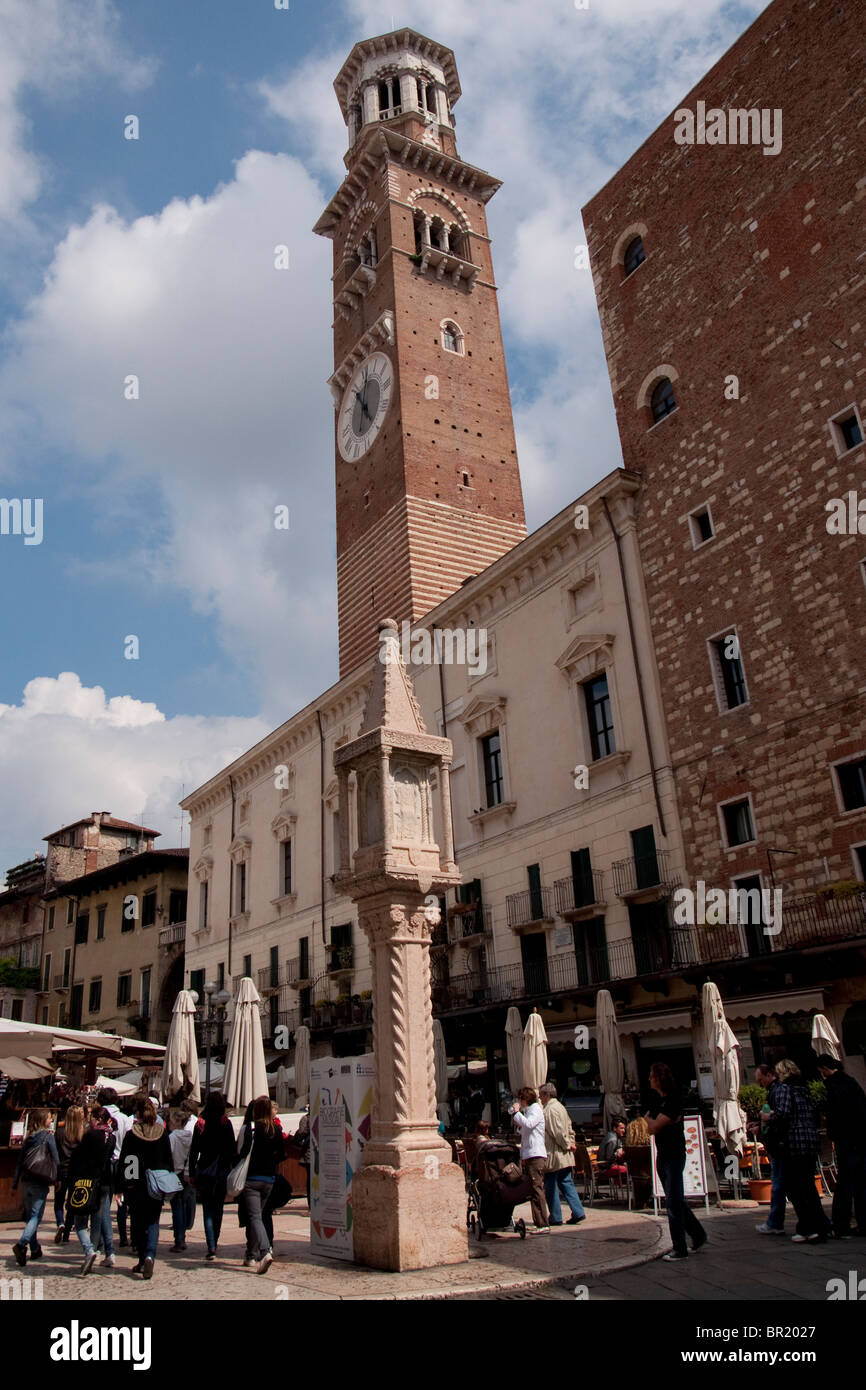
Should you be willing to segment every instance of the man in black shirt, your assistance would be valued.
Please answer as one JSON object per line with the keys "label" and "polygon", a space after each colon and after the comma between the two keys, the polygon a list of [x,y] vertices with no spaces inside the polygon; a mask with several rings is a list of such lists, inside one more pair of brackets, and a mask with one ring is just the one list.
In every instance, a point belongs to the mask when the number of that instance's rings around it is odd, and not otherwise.
{"label": "man in black shirt", "polygon": [[682,1099],[671,1069],[662,1063],[654,1063],[648,1076],[653,1093],[649,1110],[645,1117],[650,1133],[655,1139],[657,1172],[664,1191],[670,1232],[673,1249],[662,1258],[667,1261],[684,1259],[688,1255],[686,1236],[691,1238],[693,1251],[697,1252],[707,1241],[707,1234],[685,1200],[683,1178],[686,1155]]}
{"label": "man in black shirt", "polygon": [[854,1078],[846,1074],[841,1062],[829,1053],[818,1056],[817,1065],[826,1087],[827,1133],[836,1150],[838,1178],[832,1205],[833,1231],[837,1238],[845,1239],[851,1236],[851,1211],[853,1202],[859,1236],[866,1236],[866,1095]]}

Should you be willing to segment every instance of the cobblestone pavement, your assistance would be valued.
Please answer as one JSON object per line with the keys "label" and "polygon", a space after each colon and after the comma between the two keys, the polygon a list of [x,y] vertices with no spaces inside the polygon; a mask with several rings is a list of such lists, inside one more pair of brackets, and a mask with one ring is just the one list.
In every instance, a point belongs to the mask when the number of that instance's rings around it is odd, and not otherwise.
{"label": "cobblestone pavement", "polygon": [[227,1208],[218,1260],[207,1264],[199,1213],[185,1253],[173,1254],[169,1212],[164,1212],[154,1278],[147,1283],[133,1277],[131,1252],[118,1249],[116,1270],[96,1267],[86,1279],[79,1276],[82,1256],[74,1235],[68,1245],[54,1245],[52,1225],[42,1228],[44,1257],[19,1271],[10,1252],[21,1226],[4,1223],[0,1228],[0,1275],[40,1278],[43,1299],[148,1302],[156,1300],[333,1300],[534,1299],[575,1301],[575,1287],[589,1300],[826,1301],[828,1279],[866,1276],[866,1240],[799,1246],[784,1238],[760,1236],[754,1229],[767,1210],[758,1207],[700,1213],[711,1237],[707,1247],[684,1263],[668,1264],[657,1258],[670,1247],[665,1220],[604,1206],[588,1209],[588,1220],[577,1227],[565,1226],[545,1235],[487,1237],[469,1244],[470,1259],[463,1265],[397,1274],[368,1270],[316,1256],[310,1252],[308,1211],[304,1202],[295,1202],[276,1217],[274,1263],[264,1277],[242,1267],[243,1245],[233,1206]]}
{"label": "cobblestone pavement", "polygon": [[[558,1228],[549,1235],[529,1235],[522,1241],[514,1234],[469,1241],[469,1260],[463,1265],[397,1274],[369,1270],[316,1256],[310,1252],[308,1210],[304,1202],[293,1202],[275,1221],[275,1262],[264,1276],[241,1266],[244,1248],[234,1208],[227,1208],[217,1260],[206,1264],[201,1218],[198,1213],[184,1253],[170,1254],[172,1239],[169,1212],[164,1210],[154,1276],[148,1283],[131,1276],[134,1259],[128,1250],[116,1250],[117,1266],[113,1271],[97,1265],[85,1279],[79,1276],[83,1256],[74,1234],[68,1244],[54,1245],[52,1224],[41,1227],[43,1257],[19,1271],[10,1249],[20,1233],[20,1225],[0,1225],[0,1274],[25,1275],[43,1279],[42,1298],[110,1301],[291,1299],[296,1300],[385,1299],[430,1299],[494,1289],[517,1288],[629,1265],[666,1248],[666,1237],[653,1217],[624,1211],[596,1208],[580,1226]],[[529,1217],[529,1206],[517,1212]]]}

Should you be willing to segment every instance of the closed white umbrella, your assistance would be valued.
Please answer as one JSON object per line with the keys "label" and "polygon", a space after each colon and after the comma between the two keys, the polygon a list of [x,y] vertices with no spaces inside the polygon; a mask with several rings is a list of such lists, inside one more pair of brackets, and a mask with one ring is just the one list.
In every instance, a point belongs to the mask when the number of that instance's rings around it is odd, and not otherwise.
{"label": "closed white umbrella", "polygon": [[447,1104],[448,1098],[448,1073],[447,1054],[443,1028],[440,1019],[434,1019],[433,1029],[435,1079],[437,1105]]}
{"label": "closed white umbrella", "polygon": [[719,991],[713,982],[705,982],[702,993],[702,1008],[706,1041],[712,1068],[714,1088],[714,1116],[719,1137],[730,1153],[742,1152],[746,1136],[747,1118],[738,1101],[740,1082],[739,1053],[737,1039],[727,1020]]}
{"label": "closed white umbrella", "polygon": [[299,1109],[307,1104],[310,1081],[310,1031],[306,1025],[301,1025],[295,1032],[295,1050],[294,1061],[296,1104]]}
{"label": "closed white umbrella", "polygon": [[540,1016],[534,1008],[523,1033],[522,1073],[524,1086],[531,1087],[537,1090],[547,1079],[548,1060],[547,1049],[547,1035]]}
{"label": "closed white umbrella", "polygon": [[186,990],[180,990],[174,1004],[163,1065],[161,1088],[163,1096],[169,1096],[181,1089],[188,1089],[189,1098],[198,1105],[201,1101],[197,1047],[195,1033],[196,1006],[191,993]]}
{"label": "closed white umbrella", "polygon": [[230,1107],[245,1108],[253,1099],[268,1095],[268,1084],[260,1017],[260,997],[251,979],[245,976],[240,983],[232,1024],[232,1029],[227,1051],[223,1089]]}
{"label": "closed white umbrella", "polygon": [[519,1009],[513,1005],[508,1008],[505,1027],[507,1060],[509,1087],[512,1095],[516,1095],[523,1083],[523,1029]]}
{"label": "closed white umbrella", "polygon": [[600,1077],[604,1093],[603,1122],[606,1130],[610,1130],[618,1119],[625,1119],[625,1107],[623,1098],[624,1080],[624,1066],[613,1001],[609,990],[598,990],[596,1000],[596,1037]]}
{"label": "closed white umbrella", "polygon": [[811,1039],[812,1047],[816,1054],[826,1053],[841,1061],[840,1040],[825,1015],[819,1013],[813,1017]]}
{"label": "closed white umbrella", "polygon": [[275,1098],[281,1111],[286,1111],[290,1108],[292,1084],[294,1077],[294,1068],[281,1064],[278,1069],[276,1075]]}

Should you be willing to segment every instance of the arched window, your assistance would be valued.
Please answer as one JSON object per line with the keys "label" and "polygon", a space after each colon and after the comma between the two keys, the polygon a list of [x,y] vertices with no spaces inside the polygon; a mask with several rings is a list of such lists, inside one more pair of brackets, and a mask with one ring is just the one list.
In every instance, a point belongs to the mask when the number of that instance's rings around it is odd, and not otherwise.
{"label": "arched window", "polygon": [[462,259],[469,261],[468,240],[460,225],[456,223],[452,223],[449,228],[449,239],[451,252]]}
{"label": "arched window", "polygon": [[667,378],[662,378],[653,389],[650,399],[650,406],[653,422],[657,422],[676,410],[677,406],[672,382]]}
{"label": "arched window", "polygon": [[626,278],[646,260],[646,255],[641,235],[630,240],[624,254],[624,268]]}
{"label": "arched window", "polygon": [[426,244],[426,219],[424,213],[416,209],[413,220],[414,224],[415,249],[416,255],[421,255]]}
{"label": "arched window", "polygon": [[386,118],[391,115],[398,114],[401,104],[401,98],[399,78],[395,77],[390,79],[383,79],[378,82],[379,106],[380,119]]}
{"label": "arched window", "polygon": [[454,320],[446,319],[441,322],[441,340],[443,349],[462,356],[464,352],[464,336],[458,324]]}
{"label": "arched window", "polygon": [[377,264],[377,248],[375,234],[371,228],[370,232],[361,238],[358,244],[358,257],[360,264],[368,267],[375,268]]}
{"label": "arched window", "polygon": [[449,249],[448,230],[442,218],[437,216],[432,219],[430,229],[431,242],[434,247],[447,252]]}
{"label": "arched window", "polygon": [[436,98],[435,85],[432,83],[428,83],[425,90],[426,104],[426,109],[435,114],[436,110]]}

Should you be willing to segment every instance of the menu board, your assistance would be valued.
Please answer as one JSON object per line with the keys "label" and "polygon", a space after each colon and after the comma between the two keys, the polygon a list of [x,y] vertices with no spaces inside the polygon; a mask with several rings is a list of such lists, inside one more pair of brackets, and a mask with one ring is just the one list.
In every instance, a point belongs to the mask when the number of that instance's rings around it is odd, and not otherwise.
{"label": "menu board", "polygon": [[355,1172],[361,1165],[363,1149],[370,1135],[375,1064],[373,1054],[361,1057],[313,1059],[310,1065],[310,1142],[311,1248],[319,1253],[349,1260],[353,1257],[353,1226],[352,1181]]}
{"label": "menu board", "polygon": [[[705,1155],[705,1141],[700,1116],[684,1117],[684,1129],[686,1148],[686,1158],[683,1176],[684,1193],[686,1197],[692,1196],[707,1197],[708,1191]],[[664,1193],[656,1169],[656,1151],[655,1138],[651,1135],[651,1150],[653,1189],[654,1198],[664,1198]]]}

